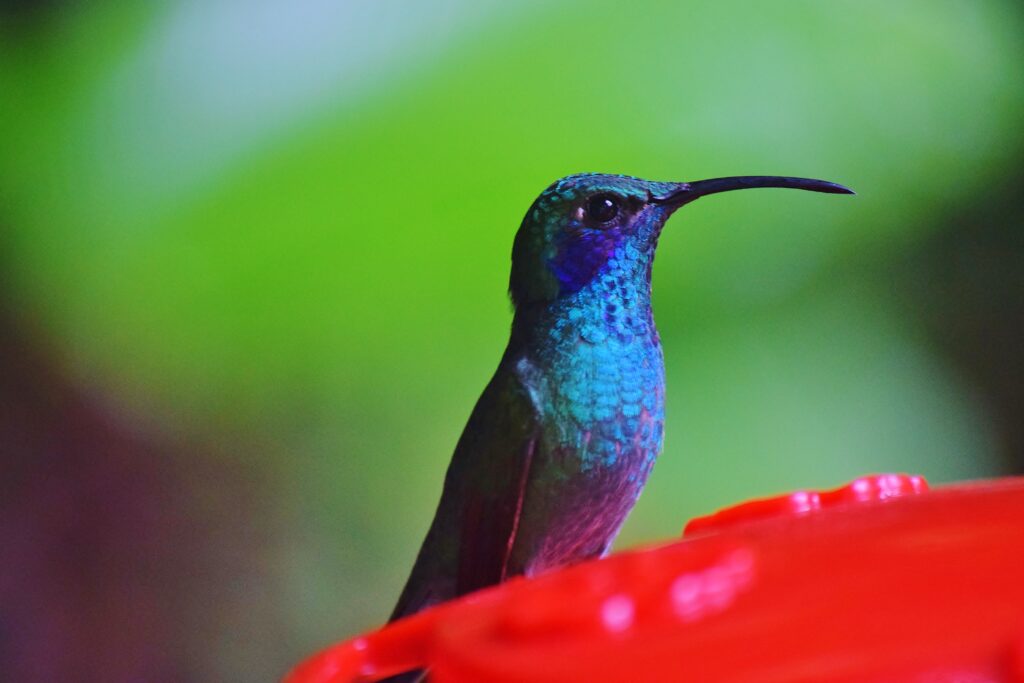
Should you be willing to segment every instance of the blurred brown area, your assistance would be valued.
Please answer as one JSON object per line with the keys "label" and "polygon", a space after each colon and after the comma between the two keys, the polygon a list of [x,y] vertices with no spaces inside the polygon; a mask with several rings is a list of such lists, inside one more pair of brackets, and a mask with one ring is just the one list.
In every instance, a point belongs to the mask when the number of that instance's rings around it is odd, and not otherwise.
{"label": "blurred brown area", "polygon": [[987,410],[1007,471],[1024,474],[1024,266],[1024,207],[1021,196],[1024,174],[1019,168],[991,186],[971,206],[951,208],[943,227],[886,266],[891,272],[883,276],[898,284],[895,291],[907,315],[918,320],[934,345],[946,354],[955,368],[977,392],[976,398]]}
{"label": "blurred brown area", "polygon": [[[71,681],[100,682],[212,680],[204,640],[216,636],[220,625],[203,621],[205,604],[232,602],[224,587],[260,580],[258,556],[265,551],[259,474],[155,434],[131,429],[103,408],[104,402],[75,384],[56,363],[57,358],[5,298],[0,315],[0,680],[28,682]],[[254,615],[266,611],[266,605],[252,604],[243,608]]]}

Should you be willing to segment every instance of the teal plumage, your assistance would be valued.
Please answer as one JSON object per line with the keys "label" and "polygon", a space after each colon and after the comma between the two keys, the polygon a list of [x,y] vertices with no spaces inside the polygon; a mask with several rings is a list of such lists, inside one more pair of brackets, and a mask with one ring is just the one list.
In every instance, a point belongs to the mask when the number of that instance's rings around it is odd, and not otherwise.
{"label": "teal plumage", "polygon": [[621,525],[640,494],[662,445],[664,414],[664,371],[662,350],[651,307],[651,270],[662,226],[677,208],[705,194],[749,187],[785,187],[846,194],[847,188],[822,181],[775,177],[724,178],[692,183],[663,183],[616,175],[582,174],[563,178],[545,190],[530,208],[516,236],[513,250],[510,292],[515,308],[510,340],[496,372],[480,398],[459,441],[447,473],[439,506],[392,619],[520,574],[530,575],[606,553]]}

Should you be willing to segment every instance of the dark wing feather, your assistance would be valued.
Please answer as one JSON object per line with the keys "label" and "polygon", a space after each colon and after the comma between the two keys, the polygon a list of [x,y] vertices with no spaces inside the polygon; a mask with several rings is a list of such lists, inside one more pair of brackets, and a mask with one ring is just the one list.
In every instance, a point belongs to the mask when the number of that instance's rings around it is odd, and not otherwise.
{"label": "dark wing feather", "polygon": [[489,471],[476,479],[476,485],[467,488],[463,505],[456,592],[461,595],[500,582],[506,578],[509,557],[515,540],[523,505],[526,486],[537,445],[539,427],[533,413],[524,410],[526,399],[517,391],[511,397],[507,395],[497,408],[499,413],[490,425],[500,429],[490,432],[488,442],[479,449],[478,456],[487,459],[487,463],[476,463],[475,467],[486,467]]}
{"label": "dark wing feather", "polygon": [[456,450],[451,467],[457,480],[449,483],[460,491],[461,508],[457,558],[456,593],[460,595],[498,583],[506,578],[508,560],[515,538],[527,483],[540,432],[540,417],[519,370],[510,363],[503,363],[476,406]]}
{"label": "dark wing feather", "polygon": [[476,405],[457,446],[447,473],[440,504],[410,577],[392,619],[414,613],[426,607],[499,582],[506,578],[509,556],[514,543],[532,462],[538,447],[541,429],[540,416],[522,377],[522,361],[517,366],[506,357]]}

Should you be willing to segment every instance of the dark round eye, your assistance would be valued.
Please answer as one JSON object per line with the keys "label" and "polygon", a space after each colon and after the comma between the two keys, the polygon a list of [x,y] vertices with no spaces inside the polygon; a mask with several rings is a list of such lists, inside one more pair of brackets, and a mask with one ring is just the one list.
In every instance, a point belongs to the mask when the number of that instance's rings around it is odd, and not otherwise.
{"label": "dark round eye", "polygon": [[619,213],[619,202],[618,198],[610,194],[598,194],[589,198],[585,206],[586,218],[597,223],[607,223],[613,220]]}

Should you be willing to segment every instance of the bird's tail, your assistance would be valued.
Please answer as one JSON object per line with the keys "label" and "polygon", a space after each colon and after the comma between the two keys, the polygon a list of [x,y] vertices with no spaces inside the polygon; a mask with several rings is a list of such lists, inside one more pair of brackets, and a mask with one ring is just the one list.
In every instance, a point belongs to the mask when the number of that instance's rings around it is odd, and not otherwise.
{"label": "bird's tail", "polygon": [[422,683],[427,682],[427,674],[426,670],[419,669],[410,671],[390,677],[380,682],[381,683]]}
{"label": "bird's tail", "polygon": [[[410,616],[441,602],[454,597],[454,585],[439,574],[438,568],[430,563],[431,553],[422,551],[400,596],[387,623]],[[420,683],[427,680],[425,669],[411,670],[386,679],[380,683]]]}
{"label": "bird's tail", "polygon": [[[410,616],[426,608],[430,604],[424,597],[421,591],[415,591],[413,582],[411,577],[389,619],[387,623],[391,623],[406,616]],[[418,669],[409,671],[385,679],[379,683],[423,683],[426,679],[426,669]]]}

